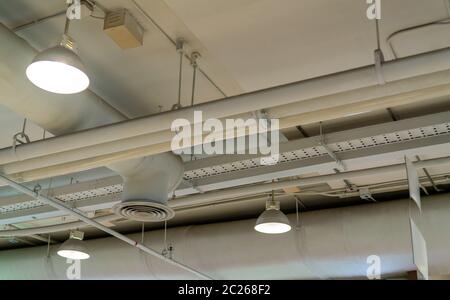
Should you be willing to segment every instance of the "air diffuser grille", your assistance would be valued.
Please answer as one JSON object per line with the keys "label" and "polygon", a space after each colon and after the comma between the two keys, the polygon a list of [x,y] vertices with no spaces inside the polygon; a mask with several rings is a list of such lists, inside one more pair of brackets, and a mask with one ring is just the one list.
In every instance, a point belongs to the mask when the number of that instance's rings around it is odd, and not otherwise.
{"label": "air diffuser grille", "polygon": [[127,202],[120,203],[114,206],[113,209],[114,213],[122,216],[127,219],[143,222],[160,222],[169,220],[174,217],[175,213],[170,207],[166,206],[156,203],[145,201],[125,201]]}

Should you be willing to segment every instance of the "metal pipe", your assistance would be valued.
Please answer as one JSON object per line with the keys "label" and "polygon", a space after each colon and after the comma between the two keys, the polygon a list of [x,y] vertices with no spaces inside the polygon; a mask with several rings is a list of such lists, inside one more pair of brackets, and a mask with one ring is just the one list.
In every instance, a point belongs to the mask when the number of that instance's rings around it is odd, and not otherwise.
{"label": "metal pipe", "polygon": [[113,230],[94,220],[87,217],[81,212],[71,207],[65,203],[54,198],[42,196],[42,195],[33,191],[22,185],[17,183],[2,175],[0,175],[0,181],[1,181],[17,190],[38,200],[40,200],[55,208],[65,212],[70,215],[75,217],[89,225],[94,227],[119,239],[128,244],[139,249],[144,252],[160,259],[170,264],[194,274],[203,279],[211,279],[210,277],[191,268],[183,264],[170,259],[157,252],[138,242],[133,240],[128,237]]}
{"label": "metal pipe", "polygon": [[[313,185],[328,182],[338,181],[377,174],[394,172],[406,170],[404,163],[392,165],[344,172],[297,179],[297,180],[282,181],[271,183],[247,186],[231,189],[222,190],[200,194],[177,198],[171,200],[170,205],[178,208],[195,204],[203,204],[229,198],[249,196],[255,194],[293,187]],[[414,162],[414,166],[417,168],[427,168],[435,166],[440,166],[450,164],[450,157],[433,159]]]}
{"label": "metal pipe", "polygon": [[[53,144],[59,143],[63,144],[63,141],[58,137],[20,146],[13,151],[11,148],[0,150],[0,162],[3,162],[3,169],[5,173],[10,174],[67,163],[74,161],[110,154],[126,151],[134,152],[138,148],[146,147],[143,153],[133,157],[156,154],[171,150],[170,143],[175,133],[168,131],[161,131],[161,132],[139,136],[123,140],[91,146],[73,150],[51,154],[47,153]],[[362,113],[392,106],[392,104],[401,105],[413,103],[450,94],[450,85],[445,85],[412,92],[406,93],[385,98],[379,98],[361,102],[315,111],[286,116],[285,109],[277,110],[273,113],[269,111],[270,114],[278,113],[287,117],[280,119],[280,129],[343,117]],[[312,103],[319,103],[326,104],[322,99],[313,99]],[[306,110],[310,101],[305,101],[305,106],[301,109]],[[120,153],[121,158],[126,158],[125,153]],[[18,160],[25,160],[21,162],[13,162]],[[294,106],[291,113],[296,111]],[[342,98],[337,95],[337,99]],[[62,169],[67,166],[61,166]]]}
{"label": "metal pipe", "polygon": [[426,98],[425,92],[431,91],[440,87],[443,89],[450,84],[450,70],[443,71],[409,78],[388,83],[381,85],[347,91],[335,94],[311,99],[265,109],[265,111],[271,118],[283,118],[302,113],[306,113],[321,110],[325,108],[330,108],[363,102],[376,99],[385,99],[394,98],[392,102],[392,106],[398,106],[395,101],[395,97],[402,95],[406,95],[409,93],[418,97],[419,91],[423,91],[421,97]]}

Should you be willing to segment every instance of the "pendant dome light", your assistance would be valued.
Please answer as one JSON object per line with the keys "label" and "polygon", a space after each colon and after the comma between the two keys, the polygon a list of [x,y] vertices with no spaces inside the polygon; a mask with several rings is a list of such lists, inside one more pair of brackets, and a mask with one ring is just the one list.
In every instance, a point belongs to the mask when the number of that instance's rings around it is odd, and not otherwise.
{"label": "pendant dome light", "polygon": [[26,73],[29,80],[36,86],[49,92],[60,94],[73,94],[81,92],[87,89],[90,83],[89,77],[86,74],[85,68],[83,63],[77,54],[76,46],[73,40],[67,35],[70,21],[67,17],[66,24],[62,42],[58,46],[50,48],[38,54],[27,68]]}
{"label": "pendant dome light", "polygon": [[289,221],[287,217],[280,209],[280,202],[275,200],[274,191],[272,191],[272,195],[270,199],[266,203],[266,209],[259,217],[254,228],[257,232],[268,234],[280,234],[288,232],[292,229]]}
{"label": "pendant dome light", "polygon": [[77,260],[82,260],[89,259],[90,256],[83,240],[84,236],[84,233],[80,231],[74,231],[70,233],[70,238],[62,244],[57,253],[60,256],[68,259]]}

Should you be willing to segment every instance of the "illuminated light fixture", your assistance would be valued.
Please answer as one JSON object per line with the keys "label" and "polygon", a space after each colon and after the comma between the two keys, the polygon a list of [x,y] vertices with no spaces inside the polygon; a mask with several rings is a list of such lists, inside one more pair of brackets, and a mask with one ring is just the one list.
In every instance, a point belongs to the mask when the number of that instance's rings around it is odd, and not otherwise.
{"label": "illuminated light fixture", "polygon": [[90,82],[89,78],[86,74],[85,68],[83,63],[77,54],[76,46],[74,42],[68,35],[69,26],[70,20],[67,18],[62,42],[58,46],[47,49],[37,55],[32,62],[26,69],[26,74],[29,80],[36,86],[46,91],[58,94],[73,94],[81,92],[85,90],[89,87]]}
{"label": "illuminated light fixture", "polygon": [[60,256],[68,259],[77,260],[85,260],[90,258],[87,249],[83,240],[84,236],[84,233],[80,231],[74,231],[70,233],[70,238],[62,244],[57,253]]}
{"label": "illuminated light fixture", "polygon": [[289,221],[287,217],[280,209],[280,205],[279,201],[275,201],[274,196],[274,191],[272,191],[272,197],[266,203],[266,209],[259,217],[254,228],[257,232],[268,234],[280,234],[288,232],[292,229]]}

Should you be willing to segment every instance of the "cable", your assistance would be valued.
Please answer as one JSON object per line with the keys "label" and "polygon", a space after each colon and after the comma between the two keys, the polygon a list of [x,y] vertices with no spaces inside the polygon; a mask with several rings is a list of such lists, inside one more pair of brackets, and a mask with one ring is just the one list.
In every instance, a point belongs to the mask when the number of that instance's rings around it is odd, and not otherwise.
{"label": "cable", "polygon": [[376,31],[377,45],[377,49],[380,50],[381,50],[380,35],[379,24],[379,20],[376,18],[375,17]]}
{"label": "cable", "polygon": [[410,27],[396,31],[392,33],[387,37],[386,41],[393,55],[394,59],[395,59],[399,58],[392,44],[391,39],[396,35],[401,33],[410,31],[424,27],[435,25],[446,25],[450,24],[450,18],[446,18],[440,20],[426,23]]}
{"label": "cable", "polygon": [[25,118],[23,122],[22,133],[25,133],[26,129],[27,122],[27,118]]}
{"label": "cable", "polygon": [[196,81],[198,65],[197,59],[201,56],[200,55],[198,52],[194,52],[192,55],[192,59],[193,75],[192,89],[191,100],[191,106],[194,106],[195,99],[196,85]]}

